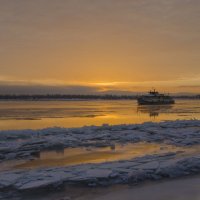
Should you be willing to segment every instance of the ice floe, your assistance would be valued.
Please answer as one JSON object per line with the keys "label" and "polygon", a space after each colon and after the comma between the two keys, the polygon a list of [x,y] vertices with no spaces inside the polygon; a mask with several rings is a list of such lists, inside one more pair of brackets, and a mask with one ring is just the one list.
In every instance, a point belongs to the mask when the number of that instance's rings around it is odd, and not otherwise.
{"label": "ice floe", "polygon": [[[116,143],[121,144],[142,142],[157,143],[162,143],[182,147],[190,147],[200,144],[200,121],[194,120],[178,121],[168,121],[157,123],[146,123],[138,125],[119,125],[111,126],[107,125],[86,127],[69,129],[63,128],[51,128],[40,130],[4,131],[0,131],[0,164],[12,160],[29,160],[34,158],[40,151],[52,149],[74,147],[96,147],[111,146]],[[127,160],[94,164],[86,164],[63,167],[50,167],[31,169],[5,169],[0,171],[0,191],[27,191],[42,188],[56,188],[66,184],[82,184],[90,186],[104,186],[114,184],[135,184],[142,181],[149,180],[156,180],[164,178],[178,177],[191,174],[196,174],[200,172],[200,157],[199,153],[193,154],[182,154],[182,152],[167,152],[167,153],[147,155]]]}

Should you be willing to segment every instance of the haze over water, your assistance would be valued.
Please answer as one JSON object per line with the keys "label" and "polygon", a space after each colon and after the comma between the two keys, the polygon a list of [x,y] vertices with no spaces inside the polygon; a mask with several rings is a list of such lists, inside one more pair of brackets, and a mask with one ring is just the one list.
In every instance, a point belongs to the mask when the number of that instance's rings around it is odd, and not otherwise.
{"label": "haze over water", "polygon": [[172,105],[164,105],[138,106],[136,100],[94,100],[88,101],[78,100],[76,101],[0,101],[0,130],[29,129],[40,129],[50,127],[79,127],[87,125],[118,124],[127,124],[149,122],[147,121],[157,122],[165,120],[188,119],[200,119],[200,100],[176,100],[176,104]]}

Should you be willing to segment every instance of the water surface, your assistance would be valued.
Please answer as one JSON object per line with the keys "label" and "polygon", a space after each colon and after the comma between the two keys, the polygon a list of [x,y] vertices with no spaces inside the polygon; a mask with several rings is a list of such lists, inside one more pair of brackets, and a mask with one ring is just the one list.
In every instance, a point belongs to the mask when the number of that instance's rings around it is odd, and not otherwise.
{"label": "water surface", "polygon": [[66,166],[83,164],[90,163],[99,163],[115,161],[122,160],[127,160],[141,156],[154,154],[158,153],[163,154],[161,153],[172,152],[183,151],[184,148],[174,146],[170,145],[154,143],[138,142],[140,143],[130,143],[125,145],[117,144],[112,146],[96,148],[95,147],[89,148],[83,148],[79,147],[75,148],[67,148],[62,150],[42,151],[36,159],[17,165],[15,166],[18,168],[25,168],[29,169],[34,168],[54,166]]}
{"label": "water surface", "polygon": [[0,101],[0,130],[17,129],[38,129],[57,126],[60,127],[79,127],[87,125],[117,124],[124,124],[141,123],[149,121],[157,122],[165,120],[188,119],[197,118],[195,119],[200,119],[200,100],[176,100],[176,104],[172,105],[154,106],[138,106],[136,100],[99,100],[79,101],[74,101]]}

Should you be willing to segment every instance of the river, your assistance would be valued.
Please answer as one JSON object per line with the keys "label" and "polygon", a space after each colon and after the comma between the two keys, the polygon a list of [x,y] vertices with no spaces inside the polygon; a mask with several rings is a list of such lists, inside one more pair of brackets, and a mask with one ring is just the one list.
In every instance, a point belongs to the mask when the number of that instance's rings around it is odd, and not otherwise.
{"label": "river", "polygon": [[58,127],[76,127],[107,124],[113,125],[118,124],[126,124],[141,123],[149,121],[156,122],[167,120],[186,119],[200,119],[200,100],[176,100],[176,104],[172,105],[148,106],[138,106],[136,100],[87,100],[89,101],[81,100],[76,100],[72,101],[0,101],[0,130],[27,129],[40,129],[57,126]]}

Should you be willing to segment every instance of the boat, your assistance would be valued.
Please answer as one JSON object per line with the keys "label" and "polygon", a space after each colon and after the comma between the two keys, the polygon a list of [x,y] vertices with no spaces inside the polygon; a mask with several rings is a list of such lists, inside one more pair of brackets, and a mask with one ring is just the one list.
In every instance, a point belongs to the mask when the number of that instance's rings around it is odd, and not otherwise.
{"label": "boat", "polygon": [[138,104],[141,105],[159,105],[170,104],[174,104],[175,102],[175,101],[171,96],[164,94],[162,94],[158,92],[154,89],[153,91],[148,91],[150,92],[146,95],[142,95],[137,98]]}

